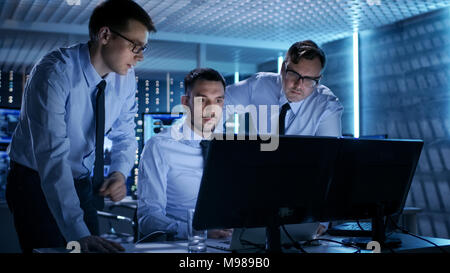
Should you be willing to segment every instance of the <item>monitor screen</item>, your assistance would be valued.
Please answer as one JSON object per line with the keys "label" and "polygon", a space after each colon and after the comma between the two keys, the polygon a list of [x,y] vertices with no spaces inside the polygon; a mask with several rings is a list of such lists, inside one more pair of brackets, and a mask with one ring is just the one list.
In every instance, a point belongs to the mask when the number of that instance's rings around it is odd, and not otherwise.
{"label": "monitor screen", "polygon": [[[284,136],[279,138],[279,144],[277,149],[273,151],[261,151],[261,144],[265,143],[262,139],[250,140],[213,140],[210,145],[196,205],[196,213],[194,219],[194,226],[199,229],[232,228],[246,228],[261,227],[269,225],[274,221],[284,224],[294,224],[304,222],[316,222],[320,220],[320,206],[325,200],[329,180],[333,173],[334,163],[339,151],[340,144],[335,137],[298,137]],[[275,220],[275,215],[281,216]]]}
{"label": "monitor screen", "polygon": [[172,124],[183,116],[183,113],[162,113],[144,113],[144,119],[143,117],[144,127],[144,139],[143,143],[145,144],[151,137],[171,127]]}
{"label": "monitor screen", "polygon": [[402,213],[424,142],[417,140],[405,140],[363,139],[359,139],[341,139],[341,145],[340,152],[335,164],[335,170],[327,198],[326,214],[330,220],[368,219],[373,217],[378,205],[382,206],[381,213],[386,216]]}
{"label": "monitor screen", "polygon": [[12,135],[14,132],[16,127],[19,120],[19,118],[20,110],[14,109],[12,109],[0,108],[0,143],[10,143],[11,141]]}

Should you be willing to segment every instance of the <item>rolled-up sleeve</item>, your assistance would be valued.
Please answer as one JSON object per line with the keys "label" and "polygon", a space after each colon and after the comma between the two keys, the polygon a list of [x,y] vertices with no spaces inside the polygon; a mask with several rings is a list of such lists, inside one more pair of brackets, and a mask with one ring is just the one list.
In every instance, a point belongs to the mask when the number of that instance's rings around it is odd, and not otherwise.
{"label": "rolled-up sleeve", "polygon": [[35,158],[41,181],[41,186],[49,207],[62,234],[67,241],[77,240],[91,234],[83,220],[83,212],[80,207],[79,200],[76,192],[71,168],[68,159],[70,148],[70,142],[67,133],[67,128],[65,118],[66,111],[65,107],[68,99],[68,91],[65,87],[66,82],[62,75],[64,75],[63,71],[57,71],[43,67],[37,66],[25,94],[27,103],[25,106],[31,133]]}

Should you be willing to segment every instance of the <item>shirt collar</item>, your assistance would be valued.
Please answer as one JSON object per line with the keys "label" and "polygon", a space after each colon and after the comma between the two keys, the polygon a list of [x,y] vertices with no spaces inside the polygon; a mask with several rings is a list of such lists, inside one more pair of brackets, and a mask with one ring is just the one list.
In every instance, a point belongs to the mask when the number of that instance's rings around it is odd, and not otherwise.
{"label": "shirt collar", "polygon": [[[98,85],[103,79],[95,69],[91,62],[88,43],[84,43],[86,44],[81,44],[80,51],[80,61],[83,73],[88,87],[94,87]],[[104,79],[107,83],[107,85],[110,83],[113,76],[113,72],[110,72]]]}
{"label": "shirt collar", "polygon": [[171,126],[170,129],[171,138],[187,145],[194,147],[200,147],[200,141],[204,140],[204,138],[192,130],[185,115],[182,117]]}

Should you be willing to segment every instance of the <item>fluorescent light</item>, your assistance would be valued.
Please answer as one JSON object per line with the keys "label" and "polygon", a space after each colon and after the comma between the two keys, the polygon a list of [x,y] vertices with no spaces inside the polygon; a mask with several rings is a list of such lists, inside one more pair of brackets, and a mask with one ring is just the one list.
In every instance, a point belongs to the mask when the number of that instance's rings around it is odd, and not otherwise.
{"label": "fluorescent light", "polygon": [[234,133],[237,134],[239,133],[239,116],[236,112],[234,115]]}
{"label": "fluorescent light", "polygon": [[283,57],[281,56],[279,56],[277,61],[278,67],[278,73],[282,72],[281,71],[281,69],[283,61]]}
{"label": "fluorescent light", "polygon": [[234,75],[234,83],[240,82],[239,81],[239,72],[236,71]]}
{"label": "fluorescent light", "polygon": [[354,125],[354,136],[355,138],[359,138],[360,134],[359,107],[359,52],[358,33],[356,30],[353,34],[353,80],[354,84],[353,87],[353,91]]}

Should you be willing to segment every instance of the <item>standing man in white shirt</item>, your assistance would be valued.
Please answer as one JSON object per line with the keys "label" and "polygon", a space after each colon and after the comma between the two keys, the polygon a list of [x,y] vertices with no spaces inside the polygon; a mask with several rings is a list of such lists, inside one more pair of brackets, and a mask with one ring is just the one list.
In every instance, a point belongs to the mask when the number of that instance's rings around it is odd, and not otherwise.
{"label": "standing man in white shirt", "polygon": [[[30,252],[35,248],[64,247],[68,241],[79,241],[82,251],[113,252],[124,250],[121,246],[99,237],[97,209],[102,209],[104,197],[108,197],[113,201],[119,201],[126,196],[126,178],[134,163],[137,145],[134,120],[137,109],[135,98],[136,85],[134,67],[140,61],[147,46],[149,32],[156,31],[151,19],[145,10],[132,0],[107,0],[95,8],[89,22],[90,42],[56,50],[43,57],[33,69],[24,90],[20,119],[9,148],[11,161],[6,192],[8,204],[13,214],[16,229],[23,252]],[[110,173],[105,180],[103,174],[103,141],[105,133],[112,142]]]}
{"label": "standing man in white shirt", "polygon": [[[324,53],[313,41],[308,40],[294,43],[289,49],[282,64],[281,72],[279,74],[266,72],[260,72],[245,80],[227,87],[225,95],[226,107],[242,105],[245,109],[253,109],[257,111],[250,111],[251,120],[256,123],[257,132],[263,134],[269,133],[285,135],[341,136],[341,117],[343,108],[337,97],[325,86],[320,84],[322,72],[325,67],[326,57]],[[260,113],[262,106],[266,106],[268,114]],[[281,111],[269,111],[274,106]],[[267,127],[260,126],[265,122]]]}
{"label": "standing man in white shirt", "polygon": [[[219,72],[209,68],[200,68],[192,70],[184,79],[185,94],[182,98],[182,103],[187,112],[180,121],[169,129],[158,134],[149,139],[145,145],[140,160],[138,182],[138,208],[137,213],[140,232],[146,235],[156,231],[163,231],[179,239],[187,239],[187,210],[195,207],[203,171],[205,150],[203,146],[215,130],[217,125],[222,123],[222,110],[224,99],[225,81]],[[231,230],[208,230],[208,237],[213,238],[227,237],[231,235]]]}
{"label": "standing man in white shirt", "polygon": [[[239,109],[238,105],[244,106],[240,109],[253,109],[256,111],[250,111],[250,116],[253,122],[256,122],[254,129],[260,134],[327,136],[341,136],[341,118],[343,107],[337,97],[326,86],[319,84],[326,62],[326,55],[313,41],[305,40],[293,44],[289,49],[282,64],[280,74],[265,72],[260,72],[245,80],[227,87],[225,95],[226,107],[230,106],[235,109]],[[323,234],[328,224],[323,222],[317,233]],[[280,111],[269,111],[274,106]],[[268,110],[261,113],[262,106]],[[227,115],[232,114],[226,108]],[[261,126],[264,122],[266,126]]]}

